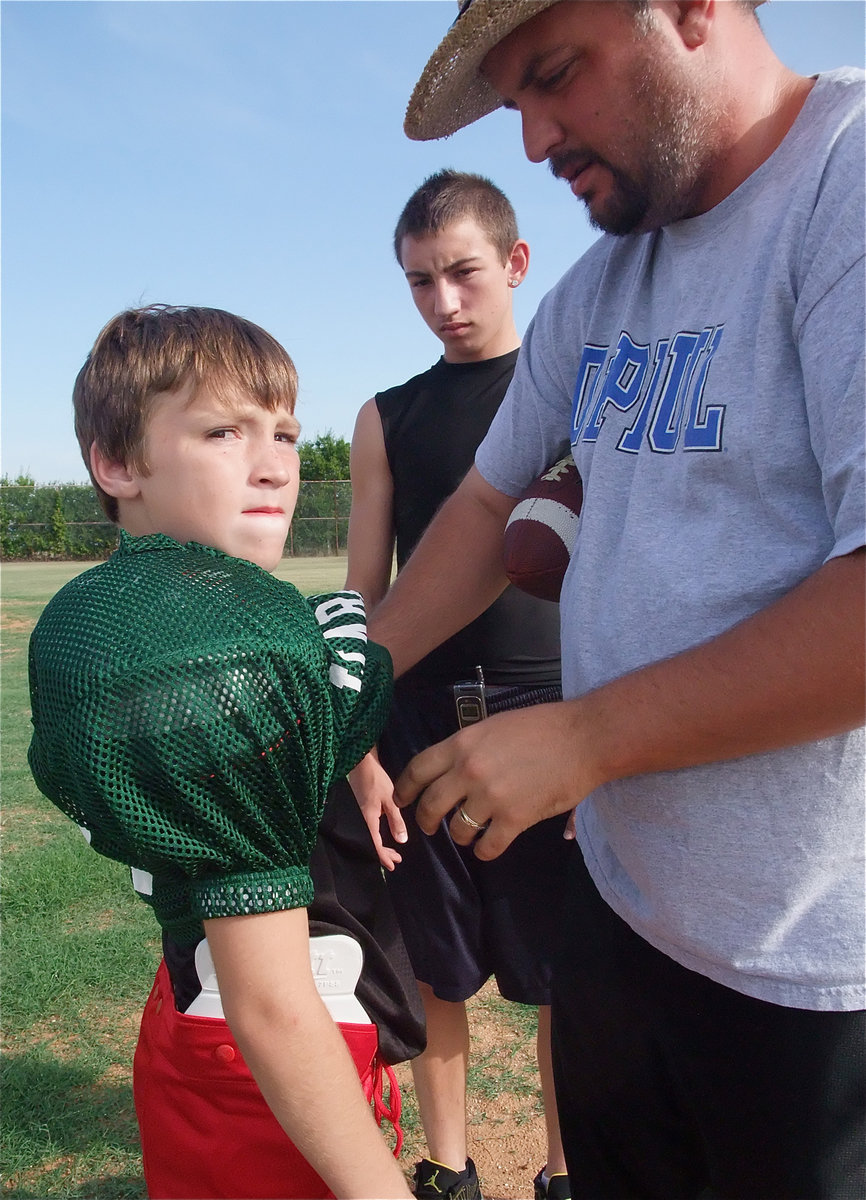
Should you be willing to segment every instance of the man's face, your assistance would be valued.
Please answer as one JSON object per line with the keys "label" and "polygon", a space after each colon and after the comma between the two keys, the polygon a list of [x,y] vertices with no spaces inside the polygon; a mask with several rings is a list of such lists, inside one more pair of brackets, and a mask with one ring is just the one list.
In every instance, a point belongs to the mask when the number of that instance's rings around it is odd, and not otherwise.
{"label": "man's face", "polygon": [[673,24],[652,11],[646,30],[636,23],[629,5],[602,0],[557,3],[518,28],[485,56],[481,71],[506,104],[521,113],[526,154],[534,162],[548,161],[553,174],[568,181],[574,194],[586,204],[593,226],[616,235],[645,231],[698,212],[714,150],[718,120],[692,77],[686,52]]}
{"label": "man's face", "polygon": [[156,397],[147,427],[144,449],[146,471],[132,470],[137,493],[122,510],[125,525],[133,535],[162,532],[181,542],[197,541],[272,570],[279,564],[296,501],[299,483],[298,422],[286,408],[271,413],[243,394],[233,394],[225,400],[203,387],[193,396],[191,386]]}
{"label": "man's face", "polygon": [[[436,233],[420,237],[406,235],[401,244],[401,262],[416,306],[428,327],[443,343],[445,360],[451,362],[479,361],[511,350],[514,336],[509,279],[520,275],[510,260],[504,264],[489,237],[473,218],[464,218]],[[503,349],[498,348],[504,336],[510,343]]]}

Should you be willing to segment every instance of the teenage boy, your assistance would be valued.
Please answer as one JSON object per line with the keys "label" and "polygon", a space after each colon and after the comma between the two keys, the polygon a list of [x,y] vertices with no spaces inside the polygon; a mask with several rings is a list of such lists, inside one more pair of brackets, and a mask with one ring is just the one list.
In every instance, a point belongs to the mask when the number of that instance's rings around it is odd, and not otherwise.
{"label": "teenage boy", "polygon": [[[349,529],[347,586],[360,590],[369,609],[381,600],[389,586],[394,549],[401,569],[438,508],[462,480],[510,382],[519,348],[511,297],[527,271],[530,249],[519,236],[514,210],[504,194],[484,177],[445,170],[428,178],[407,202],[394,234],[394,251],[423,320],[444,346],[444,355],[431,369],[369,400],[359,411],[351,449],[353,497]],[[564,840],[562,818],[542,823],[495,863],[481,863],[468,848],[455,845],[444,821],[431,839],[421,836],[409,814],[410,837],[399,849],[404,861],[387,878],[419,985],[427,1019],[427,1050],[413,1061],[414,1080],[429,1156],[415,1166],[415,1196],[469,1199],[481,1195],[475,1167],[467,1152],[465,1097],[470,1035],[465,1004],[492,974],[506,999],[539,1006],[538,1056],[548,1139],[547,1162],[534,1183],[537,1198],[568,1196],[550,1068],[549,1013],[550,952],[560,886],[573,845]],[[555,695],[560,680],[558,607],[510,588],[488,611],[430,655],[400,681],[380,749],[383,765],[395,778],[413,755],[458,730],[453,684],[474,678],[480,664],[487,682]],[[392,788],[384,777],[369,784],[369,814],[374,838],[380,810],[387,812]]]}
{"label": "teenage boy", "polygon": [[[311,967],[306,907],[313,892],[308,866],[329,782],[352,768],[376,740],[391,695],[388,654],[366,643],[363,602],[353,593],[306,598],[271,574],[281,557],[298,490],[296,372],[284,349],[259,327],[217,309],[156,307],[122,313],[103,328],[75,384],[76,432],[103,508],[120,527],[120,547],[109,560],[69,582],[45,609],[31,640],[32,770],[40,789],[83,828],[94,849],[133,867],[133,883],[153,907],[169,949],[145,1009],[135,1064],[135,1090],[149,1194],[161,1197],[322,1197],[408,1197],[407,1185],[374,1121],[345,1041],[316,990]],[[211,952],[226,1020],[179,1012],[171,964],[206,944]]]}

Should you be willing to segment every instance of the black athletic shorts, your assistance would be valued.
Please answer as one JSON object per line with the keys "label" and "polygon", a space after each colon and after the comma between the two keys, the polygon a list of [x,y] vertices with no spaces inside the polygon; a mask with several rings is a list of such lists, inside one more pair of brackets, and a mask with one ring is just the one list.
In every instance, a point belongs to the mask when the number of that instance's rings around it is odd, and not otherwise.
{"label": "black athletic shorts", "polygon": [[[563,839],[566,815],[539,823],[520,835],[504,854],[489,863],[479,861],[470,847],[456,846],[444,820],[434,835],[427,836],[416,826],[414,805],[404,811],[410,841],[398,847],[404,861],[386,876],[416,979],[429,985],[440,999],[457,1002],[471,998],[492,975],[504,999],[532,1005],[550,1004],[551,967],[555,940],[561,928],[561,908],[567,864],[577,851],[575,842]],[[379,743],[380,760],[394,780],[415,754],[458,731],[452,688],[398,689],[387,728]]]}
{"label": "black athletic shorts", "polygon": [[[363,948],[363,969],[355,990],[357,998],[379,1030],[379,1048],[386,1063],[395,1064],[414,1057],[426,1048],[426,1035],[423,1009],[390,897],[382,881],[382,871],[366,825],[347,781],[336,780],[329,790],[310,863],[315,896],[307,909],[311,937],[339,933],[351,935]],[[179,1013],[185,1011],[202,989],[194,962],[195,944],[180,946],[164,933],[162,946]]]}
{"label": "black athletic shorts", "polygon": [[568,930],[556,966],[553,1000],[553,1055],[558,1108],[573,1200],[837,1200],[861,1200],[866,1194],[866,1099],[865,1092],[866,1013],[822,1012],[787,1008],[748,997],[677,964],[637,935],[600,897],[578,853],[571,865],[570,893],[563,921]]}

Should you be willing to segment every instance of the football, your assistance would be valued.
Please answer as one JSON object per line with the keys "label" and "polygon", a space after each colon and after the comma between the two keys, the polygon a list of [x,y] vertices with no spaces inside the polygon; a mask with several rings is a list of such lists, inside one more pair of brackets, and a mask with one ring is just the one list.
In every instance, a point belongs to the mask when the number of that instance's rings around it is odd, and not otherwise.
{"label": "football", "polygon": [[583,496],[582,482],[570,453],[550,467],[530,485],[518,502],[507,523],[504,535],[504,561],[506,573],[512,584],[535,597],[558,602],[564,576],[574,546]]}

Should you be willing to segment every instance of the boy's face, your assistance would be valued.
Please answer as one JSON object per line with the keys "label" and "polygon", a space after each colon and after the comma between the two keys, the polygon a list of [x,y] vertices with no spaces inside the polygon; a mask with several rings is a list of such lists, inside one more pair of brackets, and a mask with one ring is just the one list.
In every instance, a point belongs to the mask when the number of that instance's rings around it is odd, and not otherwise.
{"label": "boy's face", "polygon": [[406,235],[401,243],[401,261],[415,304],[428,327],[443,342],[446,361],[457,363],[479,361],[506,353],[517,344],[512,312],[511,289],[523,278],[528,260],[528,249],[523,242],[516,242],[515,251],[504,264],[486,232],[472,218],[464,218],[436,233],[420,237]]}
{"label": "boy's face", "polygon": [[218,399],[205,385],[193,397],[191,384],[180,390],[155,397],[147,428],[143,455],[148,474],[128,467],[129,492],[119,497],[121,524],[134,535],[162,532],[181,542],[197,541],[272,571],[279,563],[296,503],[299,483],[299,458],[296,445],[300,428],[295,416],[284,407],[272,413],[241,393]]}

